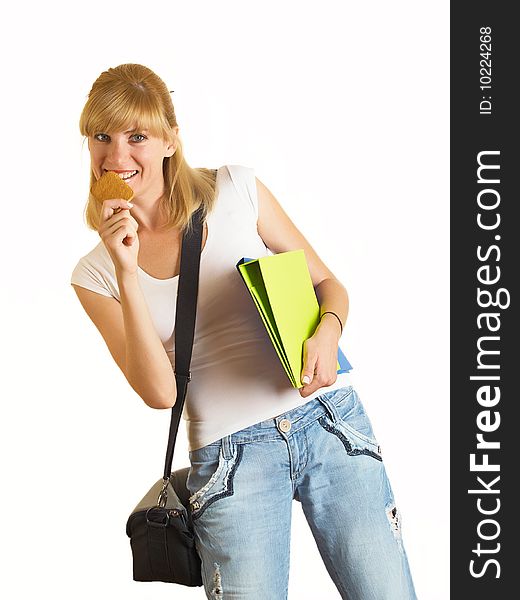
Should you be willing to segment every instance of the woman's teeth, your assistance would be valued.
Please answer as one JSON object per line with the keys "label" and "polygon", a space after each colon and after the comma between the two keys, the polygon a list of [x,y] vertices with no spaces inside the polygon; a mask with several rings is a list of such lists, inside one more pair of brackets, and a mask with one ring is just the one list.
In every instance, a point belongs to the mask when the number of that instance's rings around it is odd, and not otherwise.
{"label": "woman's teeth", "polygon": [[118,173],[116,173],[121,179],[126,180],[130,179],[131,178],[137,174],[139,172],[136,170],[134,171],[130,171]]}
{"label": "woman's teeth", "polygon": [[127,180],[131,178],[139,172],[137,170],[130,173],[119,173],[120,178],[124,180]]}

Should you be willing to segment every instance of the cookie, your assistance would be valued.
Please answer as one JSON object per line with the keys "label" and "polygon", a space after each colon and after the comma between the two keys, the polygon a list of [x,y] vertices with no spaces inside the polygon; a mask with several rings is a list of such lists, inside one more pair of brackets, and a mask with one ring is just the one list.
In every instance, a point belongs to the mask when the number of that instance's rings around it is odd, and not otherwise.
{"label": "cookie", "polygon": [[107,171],[94,183],[91,189],[91,193],[98,201],[102,202],[107,199],[120,198],[130,201],[133,196],[133,189],[120,178],[115,172]]}

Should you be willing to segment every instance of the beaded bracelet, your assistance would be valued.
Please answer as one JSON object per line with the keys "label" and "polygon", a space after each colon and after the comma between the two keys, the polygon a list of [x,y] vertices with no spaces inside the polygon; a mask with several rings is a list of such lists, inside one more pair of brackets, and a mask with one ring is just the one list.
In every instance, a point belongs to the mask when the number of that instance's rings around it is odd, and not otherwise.
{"label": "beaded bracelet", "polygon": [[325,311],[325,312],[321,314],[320,319],[321,322],[321,318],[326,314],[333,314],[337,319],[340,325],[341,331],[341,333],[342,335],[343,327],[341,320],[337,314],[335,312],[331,311]]}

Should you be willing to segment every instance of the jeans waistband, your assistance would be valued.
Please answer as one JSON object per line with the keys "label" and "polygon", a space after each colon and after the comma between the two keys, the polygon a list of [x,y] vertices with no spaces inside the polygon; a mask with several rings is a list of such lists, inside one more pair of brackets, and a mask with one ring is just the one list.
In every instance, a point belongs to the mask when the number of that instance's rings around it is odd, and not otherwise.
{"label": "jeans waistband", "polygon": [[281,435],[289,437],[322,416],[327,412],[335,422],[339,417],[336,408],[337,404],[353,392],[353,386],[349,385],[318,396],[304,404],[279,415],[250,426],[223,438],[224,440],[236,443],[246,443],[279,439]]}

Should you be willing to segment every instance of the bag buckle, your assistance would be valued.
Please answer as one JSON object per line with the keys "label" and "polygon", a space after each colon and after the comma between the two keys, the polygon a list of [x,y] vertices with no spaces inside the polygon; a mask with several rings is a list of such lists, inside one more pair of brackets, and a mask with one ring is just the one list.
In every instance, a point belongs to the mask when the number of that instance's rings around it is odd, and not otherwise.
{"label": "bag buckle", "polygon": [[161,490],[158,496],[157,502],[157,506],[163,508],[165,507],[167,499],[167,487],[169,483],[169,478],[164,478],[163,476],[163,485]]}
{"label": "bag buckle", "polygon": [[191,381],[192,377],[191,374],[191,370],[189,370],[187,376],[181,375],[174,371],[174,373],[180,377],[186,377],[186,381],[188,382]]}
{"label": "bag buckle", "polygon": [[[164,511],[159,509],[159,507],[150,507],[146,512],[146,517],[147,525],[152,527],[161,528],[165,528],[169,526],[169,515],[168,511]],[[157,510],[159,512],[153,512]]]}

